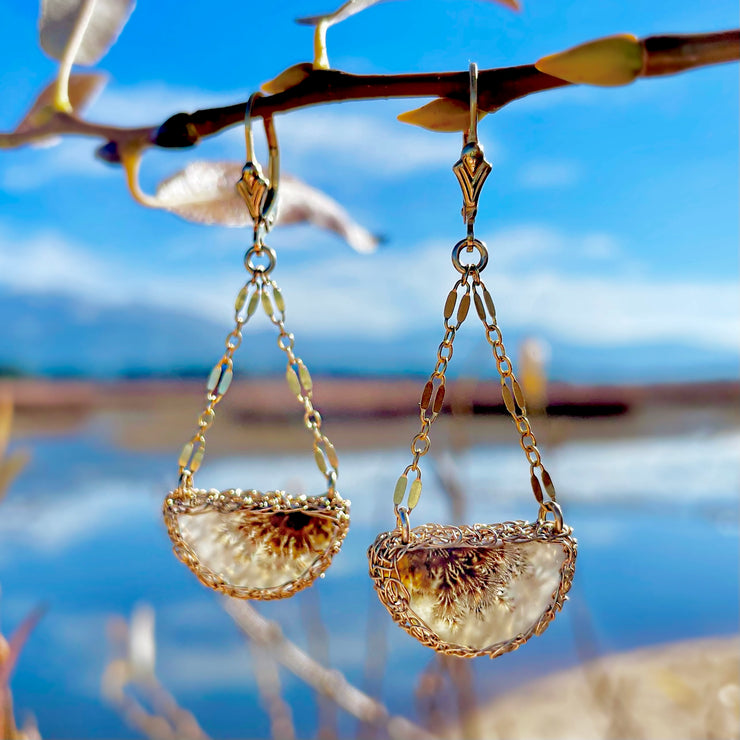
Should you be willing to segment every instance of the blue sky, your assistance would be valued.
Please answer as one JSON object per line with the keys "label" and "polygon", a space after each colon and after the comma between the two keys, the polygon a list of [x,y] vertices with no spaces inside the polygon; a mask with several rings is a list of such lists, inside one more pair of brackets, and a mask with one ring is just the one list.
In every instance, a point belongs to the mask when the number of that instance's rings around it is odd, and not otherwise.
{"label": "blue sky", "polygon": [[[738,356],[738,67],[726,65],[611,89],[573,88],[540,94],[515,103],[480,123],[480,137],[495,168],[483,192],[477,230],[492,252],[486,279],[497,302],[501,324],[513,350],[523,336],[537,336],[549,343],[553,376],[568,380],[646,380],[735,376]],[[336,237],[303,226],[277,229],[270,239],[280,255],[275,276],[286,295],[290,320],[308,359],[326,371],[429,371],[441,332],[441,306],[454,277],[448,250],[463,234],[458,186],[450,170],[460,151],[459,135],[428,133],[397,122],[394,116],[424,101],[348,103],[309,109],[277,118],[284,169],[337,198],[361,224],[388,238],[376,255],[357,255]],[[187,337],[188,322],[213,326],[213,341],[193,343],[191,364],[211,365],[228,327],[231,303],[242,282],[241,257],[249,236],[242,230],[191,225],[170,214],[143,209],[128,197],[120,171],[92,159],[97,140],[67,139],[56,147],[0,152],[0,295],[23,298],[30,335],[50,338],[48,345],[17,347],[17,336],[5,330],[2,362],[42,369],[64,353],[52,341],[56,331],[37,299],[53,296],[75,309],[58,317],[79,340],[81,365],[94,355],[91,326],[109,312],[132,317],[128,333],[109,335],[104,353],[126,344],[126,362],[147,365],[147,353],[131,338],[154,332],[145,314],[173,316],[173,335]],[[603,35],[696,32],[730,28],[738,23],[735,2],[527,2],[519,15],[493,3],[409,0],[381,4],[328,31],[331,65],[361,74],[464,69],[472,58],[483,68],[531,62],[546,54]],[[218,13],[204,14],[198,4],[140,3],[118,41],[100,65],[112,78],[88,114],[91,119],[135,125],[159,122],[175,112],[237,101],[287,66],[311,58],[311,31],[291,19],[331,9],[326,5],[220,3]],[[4,3],[0,28],[0,128],[9,131],[56,69],[37,46],[37,7],[18,0]],[[242,132],[232,130],[191,151],[150,153],[145,160],[143,182],[147,189],[195,159],[242,159]],[[459,373],[487,356],[482,331],[472,323],[460,336]]]}

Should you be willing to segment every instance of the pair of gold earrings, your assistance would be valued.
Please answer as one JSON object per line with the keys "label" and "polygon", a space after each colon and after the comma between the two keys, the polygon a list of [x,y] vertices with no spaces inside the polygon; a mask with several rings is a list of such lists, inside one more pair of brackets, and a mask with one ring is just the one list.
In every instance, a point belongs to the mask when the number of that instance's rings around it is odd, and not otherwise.
{"label": "pair of gold earrings", "polygon": [[[489,260],[485,244],[473,235],[480,192],[491,168],[477,139],[477,66],[470,64],[470,122],[459,161],[452,167],[463,191],[463,216],[468,233],[452,250],[452,263],[459,275],[444,305],[444,335],[433,371],[422,392],[420,403],[421,428],[411,442],[412,460],[398,480],[393,494],[396,528],[380,534],[368,551],[369,572],[380,599],[398,624],[419,641],[441,653],[463,657],[496,656],[515,649],[536,634],[541,634],[563,605],[573,577],[577,547],[571,528],[565,525],[552,481],[542,462],[527,415],[524,397],[505,349],[492,298],[480,276]],[[264,117],[270,157],[267,177],[255,159],[251,125],[252,107],[258,93],[250,98],[245,121],[247,161],[237,188],[244,199],[254,222],[254,240],[244,259],[249,278],[235,301],[235,329],[227,336],[225,352],[207,379],[206,407],[198,419],[198,428],[180,455],[178,487],[165,498],[164,515],[175,553],[205,585],[234,597],[266,600],[288,597],[312,584],[339,550],[349,527],[349,504],[336,490],[338,462],[334,447],[322,431],[321,416],[312,404],[312,382],[307,368],[294,349],[294,338],[285,327],[285,302],[271,274],[276,262],[275,252],[263,242],[274,220],[279,173],[278,145],[272,117]],[[530,483],[539,508],[537,520],[455,526],[428,524],[411,528],[410,515],[422,493],[421,458],[430,450],[430,429],[443,407],[448,367],[456,335],[472,306],[483,325],[501,381],[502,399],[514,422],[530,471]],[[242,342],[243,327],[260,305],[278,331],[278,346],[287,356],[286,381],[304,410],[304,424],[312,436],[315,461],[326,482],[327,492],[318,496],[293,496],[282,491],[204,490],[195,488],[193,478],[205,455],[205,434],[233,377],[233,354]]]}

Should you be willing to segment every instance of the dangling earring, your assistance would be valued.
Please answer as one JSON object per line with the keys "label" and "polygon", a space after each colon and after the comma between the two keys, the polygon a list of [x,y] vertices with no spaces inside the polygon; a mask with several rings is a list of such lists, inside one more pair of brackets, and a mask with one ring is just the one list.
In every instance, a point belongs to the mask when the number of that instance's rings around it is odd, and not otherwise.
{"label": "dangling earring", "polygon": [[[279,172],[279,154],[273,118],[264,118],[269,150],[269,170],[266,178],[254,155],[254,143],[251,125],[253,104],[259,92],[249,99],[245,121],[247,160],[237,189],[244,199],[254,222],[253,243],[243,259],[249,277],[235,301],[235,327],[226,338],[226,350],[207,380],[206,406],[197,421],[197,430],[180,454],[178,486],[164,499],[163,514],[176,556],[207,586],[235,597],[268,600],[288,597],[312,584],[328,567],[334,554],[338,551],[349,527],[349,504],[336,490],[338,462],[334,447],[322,430],[322,417],[312,404],[312,381],[304,362],[294,352],[294,337],[285,327],[285,301],[276,283],[270,276],[276,262],[276,252],[263,242],[275,218]],[[205,456],[206,433],[215,420],[215,409],[227,392],[233,377],[233,355],[242,342],[243,328],[260,305],[278,331],[277,345],[287,356],[286,381],[303,409],[303,421],[312,437],[315,462],[326,481],[327,493],[317,496],[294,496],[278,490],[262,493],[256,490],[204,490],[195,488],[193,479]]]}
{"label": "dangling earring", "polygon": [[[441,653],[462,657],[497,656],[515,649],[536,634],[541,634],[563,605],[573,577],[577,547],[571,528],[565,525],[550,476],[544,468],[526,413],[525,400],[505,350],[492,299],[480,276],[489,260],[486,246],[473,235],[480,191],[491,169],[477,140],[477,66],[470,64],[470,127],[463,140],[462,156],[453,169],[463,191],[463,217],[467,226],[467,237],[456,244],[452,252],[452,264],[461,275],[448,295],[444,309],[444,338],[438,349],[436,366],[420,397],[421,430],[411,442],[412,461],[395,484],[394,503],[397,525],[393,531],[380,533],[368,551],[370,575],[380,599],[397,623],[419,641]],[[410,529],[410,514],[419,501],[423,487],[419,461],[430,449],[429,429],[443,407],[447,366],[452,357],[454,336],[468,315],[471,303],[484,326],[501,381],[502,399],[513,420],[530,468],[531,485],[540,509],[536,522],[515,521],[493,524],[446,526],[433,523]],[[463,263],[463,252],[478,255],[478,262]],[[407,505],[402,505],[408,490]]]}

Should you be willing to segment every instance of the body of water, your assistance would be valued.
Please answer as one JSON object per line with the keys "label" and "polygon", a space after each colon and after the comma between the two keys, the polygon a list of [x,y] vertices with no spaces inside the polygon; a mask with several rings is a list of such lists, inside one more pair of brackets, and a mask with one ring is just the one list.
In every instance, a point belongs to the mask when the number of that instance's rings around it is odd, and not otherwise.
{"label": "body of water", "polygon": [[[2,626],[7,635],[30,609],[41,603],[48,609],[24,650],[13,680],[16,714],[34,713],[45,738],[129,738],[133,732],[101,698],[100,681],[108,659],[107,624],[112,615],[129,615],[137,604],[150,603],[156,612],[157,676],[213,737],[269,737],[269,722],[260,705],[249,649],[216,595],[203,587],[173,555],[161,518],[161,499],[176,480],[173,455],[133,453],[120,448],[107,424],[96,420],[80,431],[66,436],[36,436],[24,441],[33,459],[0,507],[0,570]],[[579,541],[579,557],[571,599],[546,633],[498,660],[474,660],[477,700],[485,701],[532,678],[573,665],[593,655],[681,639],[734,633],[738,626],[738,489],[740,433],[724,433],[572,442],[548,451],[547,464],[556,482],[564,512]],[[367,574],[366,549],[379,531],[394,526],[391,497],[395,480],[408,462],[405,451],[376,449],[341,456],[340,491],[352,501],[352,526],[344,546],[323,580],[290,600],[256,605],[264,616],[278,621],[289,638],[308,648],[316,609],[328,633],[331,665],[360,687],[364,686],[369,647],[385,666],[379,691],[390,710],[417,720],[416,688],[435,655],[395,626],[376,598]],[[457,474],[468,496],[467,521],[492,522],[537,516],[521,451],[515,443],[506,448],[475,447],[456,457]],[[309,455],[243,456],[211,459],[197,482],[203,487],[276,489],[319,493],[321,480]],[[315,694],[284,670],[283,685],[300,737],[313,736],[318,722]],[[424,495],[412,522],[449,521],[448,501],[433,475],[434,461],[429,457]],[[340,715],[340,737],[355,733],[356,720]]]}

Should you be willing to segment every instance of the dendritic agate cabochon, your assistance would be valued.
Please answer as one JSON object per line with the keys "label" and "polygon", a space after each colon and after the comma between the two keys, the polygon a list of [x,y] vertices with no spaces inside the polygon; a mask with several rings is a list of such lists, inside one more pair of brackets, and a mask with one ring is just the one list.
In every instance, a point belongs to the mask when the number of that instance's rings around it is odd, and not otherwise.
{"label": "dendritic agate cabochon", "polygon": [[470,527],[443,527],[439,525],[427,525],[413,529],[409,543],[403,544],[398,531],[382,534],[369,552],[370,570],[381,600],[401,626],[423,642],[441,651],[472,656],[478,654],[499,654],[515,648],[534,634],[540,634],[561,607],[572,580],[577,545],[567,532],[556,533],[550,528],[524,522],[507,522],[502,524]]}
{"label": "dendritic agate cabochon", "polygon": [[332,556],[337,552],[346,533],[349,520],[349,503],[338,497],[293,497],[281,492],[235,491],[194,491],[188,496],[173,496],[165,501],[165,517],[176,554],[206,585],[242,598],[279,598],[290,595],[311,584],[329,564]]}

